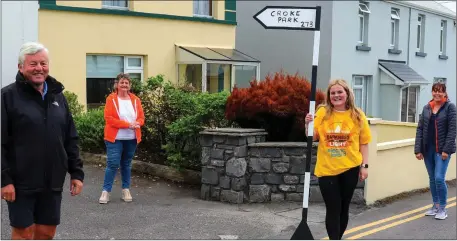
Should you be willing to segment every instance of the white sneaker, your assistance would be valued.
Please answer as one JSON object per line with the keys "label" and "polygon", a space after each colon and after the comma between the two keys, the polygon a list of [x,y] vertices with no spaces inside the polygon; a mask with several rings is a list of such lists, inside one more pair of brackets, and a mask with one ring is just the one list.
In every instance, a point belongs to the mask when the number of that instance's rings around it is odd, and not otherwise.
{"label": "white sneaker", "polygon": [[101,204],[105,204],[109,202],[109,193],[106,191],[102,191],[102,193],[100,197],[99,202]]}
{"label": "white sneaker", "polygon": [[448,217],[447,212],[448,211],[444,208],[440,208],[435,216],[435,219],[444,220]]}
{"label": "white sneaker", "polygon": [[122,200],[124,200],[126,202],[131,202],[133,198],[132,197],[130,193],[129,189],[123,189],[122,192]]}

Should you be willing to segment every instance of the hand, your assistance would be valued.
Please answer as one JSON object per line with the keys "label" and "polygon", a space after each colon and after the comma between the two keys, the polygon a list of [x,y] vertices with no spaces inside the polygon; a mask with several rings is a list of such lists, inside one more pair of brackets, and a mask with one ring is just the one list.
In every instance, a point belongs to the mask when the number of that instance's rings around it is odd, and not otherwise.
{"label": "hand", "polygon": [[16,195],[15,193],[15,189],[13,184],[9,184],[2,188],[1,189],[1,197],[6,201],[10,202],[14,202],[15,200]]}
{"label": "hand", "polygon": [[417,161],[418,160],[422,160],[423,158],[423,157],[422,153],[420,153],[416,154]]}
{"label": "hand", "polygon": [[70,189],[71,195],[74,196],[78,195],[82,190],[83,186],[83,184],[80,180],[74,179],[71,180]]}
{"label": "hand", "polygon": [[360,181],[361,181],[365,180],[368,176],[368,169],[363,167],[360,168],[359,177]]}
{"label": "hand", "polygon": [[313,122],[313,115],[309,113],[308,113],[305,118],[305,124],[308,125],[312,120]]}
{"label": "hand", "polygon": [[448,154],[444,152],[442,152],[442,160],[446,160],[448,158]]}

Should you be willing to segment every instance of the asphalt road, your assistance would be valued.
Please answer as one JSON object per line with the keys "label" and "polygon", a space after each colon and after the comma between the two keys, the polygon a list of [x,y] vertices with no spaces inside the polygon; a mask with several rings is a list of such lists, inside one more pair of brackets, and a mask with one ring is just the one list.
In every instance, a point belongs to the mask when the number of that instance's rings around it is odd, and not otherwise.
{"label": "asphalt road", "polygon": [[[112,194],[110,203],[104,205],[98,204],[104,172],[102,168],[93,166],[85,166],[86,180],[82,194],[72,198],[66,189],[62,206],[62,223],[57,229],[56,239],[248,239],[289,239],[301,219],[301,203],[293,202],[282,203],[233,205],[224,203],[206,201],[199,199],[200,192],[198,188],[167,182],[154,177],[134,176],[132,180],[132,193],[135,200],[131,203],[125,203],[120,200],[120,186],[118,175]],[[357,230],[344,236],[345,239],[456,239],[456,206],[450,208],[448,219],[443,221],[435,220],[431,217],[423,217],[423,211],[416,212],[397,218],[392,217],[430,204],[430,195],[426,193],[393,203],[383,207],[367,209],[355,206],[351,206],[351,216],[348,230]],[[324,239],[327,235],[325,228],[325,207],[321,204],[310,203],[308,222],[315,239]],[[6,203],[2,200],[1,215],[1,239],[10,239],[10,230]],[[449,198],[456,197],[456,187],[450,187]],[[378,220],[378,224],[361,229],[362,225],[370,224]],[[379,221],[386,218],[390,220],[379,223]],[[414,220],[407,220],[415,216]],[[455,199],[449,203],[455,203]]]}

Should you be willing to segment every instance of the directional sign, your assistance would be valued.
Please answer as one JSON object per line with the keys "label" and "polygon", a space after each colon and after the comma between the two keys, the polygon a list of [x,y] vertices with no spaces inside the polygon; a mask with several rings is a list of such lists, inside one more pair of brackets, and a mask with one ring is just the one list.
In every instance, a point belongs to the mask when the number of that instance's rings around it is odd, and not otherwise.
{"label": "directional sign", "polygon": [[317,7],[297,7],[275,6],[267,6],[254,15],[254,19],[260,23],[265,29],[278,29],[301,30],[320,30],[320,19],[316,19],[317,13]]}

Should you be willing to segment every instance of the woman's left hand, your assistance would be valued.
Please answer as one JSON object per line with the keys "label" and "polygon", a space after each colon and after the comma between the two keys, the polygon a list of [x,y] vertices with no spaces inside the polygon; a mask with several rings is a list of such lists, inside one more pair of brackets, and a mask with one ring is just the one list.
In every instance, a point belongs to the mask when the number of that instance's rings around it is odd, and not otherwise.
{"label": "woman's left hand", "polygon": [[361,167],[360,170],[359,175],[360,181],[361,181],[365,180],[368,176],[368,169],[363,167]]}

